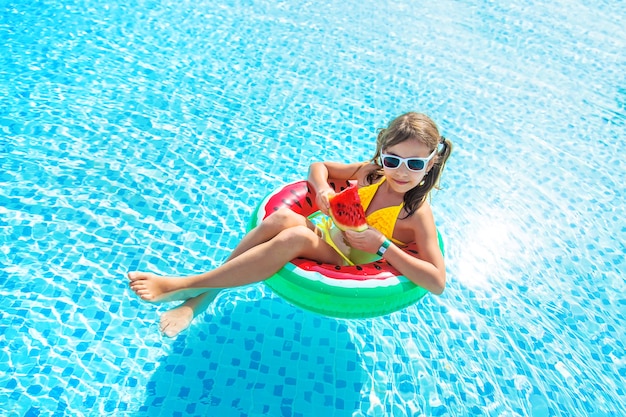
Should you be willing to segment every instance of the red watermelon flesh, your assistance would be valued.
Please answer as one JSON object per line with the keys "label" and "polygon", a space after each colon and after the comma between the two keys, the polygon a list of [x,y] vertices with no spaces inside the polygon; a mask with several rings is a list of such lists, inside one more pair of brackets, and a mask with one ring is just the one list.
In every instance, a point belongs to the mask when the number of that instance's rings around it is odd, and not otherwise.
{"label": "red watermelon flesh", "polygon": [[338,228],[344,231],[346,230],[363,231],[368,228],[365,215],[358,193],[357,186],[351,186],[330,198],[330,214],[334,222]]}

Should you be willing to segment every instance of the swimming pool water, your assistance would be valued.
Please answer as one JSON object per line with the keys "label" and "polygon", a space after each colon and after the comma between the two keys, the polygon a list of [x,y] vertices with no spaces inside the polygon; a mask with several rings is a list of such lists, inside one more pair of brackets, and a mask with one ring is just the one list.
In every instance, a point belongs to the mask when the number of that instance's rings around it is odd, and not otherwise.
{"label": "swimming pool water", "polygon": [[[619,1],[408,2],[342,1],[301,2],[247,1],[14,1],[0,1],[0,403],[7,416],[191,415],[232,416],[614,416],[626,410],[625,212],[623,148],[626,144],[625,16]],[[457,147],[431,204],[445,241],[449,283],[443,296],[428,296],[416,306],[372,320],[335,320],[304,311],[285,303],[261,283],[223,293],[183,334],[171,340],[158,335],[158,315],[171,307],[141,304],[126,287],[125,272],[139,268],[165,274],[188,274],[218,266],[241,238],[255,205],[276,186],[304,177],[310,161],[369,159],[377,130],[395,116],[410,109],[428,113]]]}

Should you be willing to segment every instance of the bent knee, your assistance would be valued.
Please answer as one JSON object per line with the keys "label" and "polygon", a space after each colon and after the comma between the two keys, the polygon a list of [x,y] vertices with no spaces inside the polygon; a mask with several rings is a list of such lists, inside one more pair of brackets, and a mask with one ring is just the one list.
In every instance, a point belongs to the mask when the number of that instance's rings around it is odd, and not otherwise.
{"label": "bent knee", "polygon": [[288,208],[283,207],[279,209],[271,214],[264,220],[262,224],[272,226],[278,226],[285,229],[298,226],[306,226],[306,219],[301,215],[294,212]]}
{"label": "bent knee", "polygon": [[276,239],[287,249],[292,250],[298,255],[307,251],[319,243],[319,237],[305,225],[298,225],[284,230],[277,235]]}
{"label": "bent knee", "polygon": [[324,242],[314,231],[305,226],[299,226],[283,230],[276,238],[279,244],[278,249],[282,252],[287,253],[293,258],[302,257],[326,263],[341,265],[344,259],[329,245]]}

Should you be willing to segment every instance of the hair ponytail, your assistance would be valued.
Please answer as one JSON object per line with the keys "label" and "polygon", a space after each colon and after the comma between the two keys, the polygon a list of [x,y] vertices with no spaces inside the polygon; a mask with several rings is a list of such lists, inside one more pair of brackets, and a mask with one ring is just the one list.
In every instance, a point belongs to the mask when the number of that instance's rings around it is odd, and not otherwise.
{"label": "hair ponytail", "polygon": [[441,136],[441,148],[437,154],[435,162],[430,170],[426,174],[420,183],[415,187],[407,192],[404,197],[405,208],[407,212],[407,214],[404,218],[412,216],[428,197],[432,189],[439,189],[439,182],[447,160],[451,153],[453,147],[451,141]]}

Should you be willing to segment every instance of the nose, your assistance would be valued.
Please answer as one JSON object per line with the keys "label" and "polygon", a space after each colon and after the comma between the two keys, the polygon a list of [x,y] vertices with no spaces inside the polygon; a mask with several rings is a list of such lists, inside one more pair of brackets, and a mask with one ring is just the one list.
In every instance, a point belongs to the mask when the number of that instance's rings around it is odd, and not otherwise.
{"label": "nose", "polygon": [[411,172],[411,171],[408,167],[405,161],[402,161],[397,169],[397,170],[402,172],[403,174],[407,174]]}

